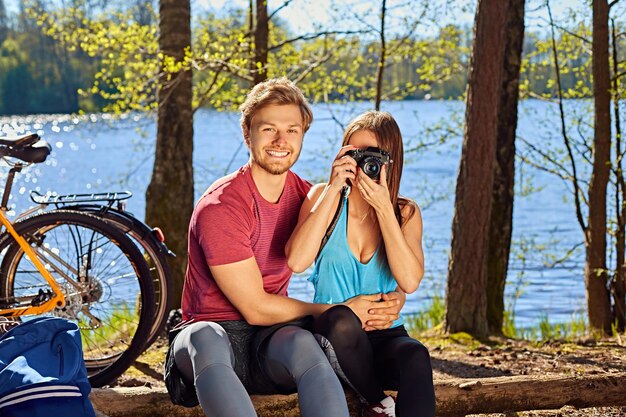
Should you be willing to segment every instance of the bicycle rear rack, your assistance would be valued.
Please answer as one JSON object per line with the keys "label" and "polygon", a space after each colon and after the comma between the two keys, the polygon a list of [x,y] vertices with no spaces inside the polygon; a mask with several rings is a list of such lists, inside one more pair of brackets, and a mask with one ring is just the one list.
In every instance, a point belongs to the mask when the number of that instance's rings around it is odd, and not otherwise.
{"label": "bicycle rear rack", "polygon": [[81,194],[75,194],[59,195],[52,193],[41,194],[36,191],[30,191],[30,198],[35,204],[46,205],[54,204],[57,205],[62,205],[79,203],[106,202],[110,204],[128,199],[133,195],[130,191]]}

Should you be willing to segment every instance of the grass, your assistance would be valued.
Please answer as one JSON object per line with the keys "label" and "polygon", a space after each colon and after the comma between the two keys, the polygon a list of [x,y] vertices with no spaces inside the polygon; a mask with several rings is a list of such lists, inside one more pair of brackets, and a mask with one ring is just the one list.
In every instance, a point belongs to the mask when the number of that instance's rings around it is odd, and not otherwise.
{"label": "grass", "polygon": [[415,314],[406,317],[405,321],[407,329],[410,333],[416,333],[418,334],[435,327],[443,322],[445,318],[445,300],[440,296],[434,296],[430,301],[430,303],[425,310]]}
{"label": "grass", "polygon": [[103,324],[100,328],[92,329],[87,318],[83,316],[79,325],[81,332],[81,336],[83,340],[83,344],[87,345],[87,352],[94,350],[99,352],[109,350],[113,352],[125,349],[124,344],[120,345],[116,342],[125,341],[128,345],[135,332],[138,320],[138,312],[124,303],[118,306],[109,317],[101,317]]}
{"label": "grass", "polygon": [[[591,336],[596,339],[601,336],[589,331],[584,313],[576,313],[569,322],[556,323],[550,322],[548,314],[543,314],[536,325],[527,327],[515,327],[515,317],[512,311],[506,310],[504,314],[503,333],[506,337],[535,342],[541,342],[553,340],[574,341]],[[445,317],[445,300],[440,296],[434,296],[424,310],[406,317],[405,322],[408,331],[413,334],[418,335],[434,329],[436,333],[440,333]],[[613,337],[619,336],[616,326],[613,326]]]}
{"label": "grass", "polygon": [[527,340],[537,342],[553,340],[571,341],[575,341],[589,336],[586,319],[582,313],[578,313],[573,315],[571,320],[567,322],[555,323],[551,322],[547,314],[542,314],[537,325],[526,327],[515,327],[514,322],[514,317],[512,313],[506,311],[505,316],[505,322],[503,330],[504,335],[511,338]]}

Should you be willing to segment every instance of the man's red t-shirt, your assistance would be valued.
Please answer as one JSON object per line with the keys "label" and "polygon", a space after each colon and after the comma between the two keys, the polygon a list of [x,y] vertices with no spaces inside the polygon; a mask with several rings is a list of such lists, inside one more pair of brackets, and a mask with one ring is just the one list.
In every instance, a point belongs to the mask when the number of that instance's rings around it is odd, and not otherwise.
{"label": "man's red t-shirt", "polygon": [[286,295],[291,272],[287,264],[284,248],[297,223],[300,207],[312,185],[289,170],[283,192],[278,203],[270,203],[261,196],[252,178],[249,165],[245,165],[236,172],[220,179],[211,185],[196,205],[190,223],[188,237],[188,264],[182,297],[183,321],[210,321],[243,320],[242,316],[220,290],[211,274],[209,267],[237,262],[254,257],[260,269],[265,291],[272,294]]}

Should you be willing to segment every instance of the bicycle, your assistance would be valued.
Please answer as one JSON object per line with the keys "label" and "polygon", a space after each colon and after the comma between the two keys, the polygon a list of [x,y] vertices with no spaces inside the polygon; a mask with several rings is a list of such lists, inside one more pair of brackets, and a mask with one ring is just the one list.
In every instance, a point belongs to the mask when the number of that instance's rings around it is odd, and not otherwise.
{"label": "bicycle", "polygon": [[43,195],[35,191],[30,191],[30,200],[44,208],[52,204],[57,209],[65,209],[86,212],[97,216],[110,223],[130,237],[142,252],[151,272],[155,294],[155,305],[154,322],[145,348],[149,347],[158,337],[165,326],[166,319],[171,307],[171,296],[173,289],[173,283],[168,258],[177,256],[165,245],[165,236],[159,227],[152,228],[135,217],[125,209],[125,201],[133,196],[130,191],[83,194],[75,194],[63,195],[49,194]]}
{"label": "bicycle", "polygon": [[5,216],[14,175],[28,165],[44,162],[52,148],[35,133],[12,139],[0,139],[0,156],[11,166],[0,206],[0,224],[7,229],[0,234],[0,251],[3,255],[0,267],[0,315],[18,320],[28,315],[51,314],[76,321],[80,328],[85,362],[92,386],[103,386],[125,371],[143,350],[152,328],[155,301],[153,283],[150,271],[142,253],[124,233],[102,219],[87,212],[65,209],[43,211],[39,208],[28,210],[12,222]]}

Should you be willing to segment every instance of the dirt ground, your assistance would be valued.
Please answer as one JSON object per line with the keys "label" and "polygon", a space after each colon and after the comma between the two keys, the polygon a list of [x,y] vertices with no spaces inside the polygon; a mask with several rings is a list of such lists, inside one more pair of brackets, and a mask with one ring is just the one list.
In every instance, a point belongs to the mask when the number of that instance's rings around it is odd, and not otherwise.
{"label": "dirt ground", "polygon": [[[591,339],[574,342],[553,341],[540,343],[507,339],[494,339],[481,343],[464,334],[443,337],[436,334],[424,334],[419,339],[430,349],[435,381],[442,381],[457,378],[479,378],[518,375],[532,375],[577,376],[619,373],[626,372],[626,340],[615,338],[600,340]],[[160,339],[140,357],[135,366],[130,368],[116,383],[117,386],[163,386],[162,371],[167,341]],[[504,414],[481,414],[472,416],[491,417],[501,416],[538,417],[626,416],[626,407],[613,407],[578,409],[571,407],[565,407],[559,410],[541,410]]]}

